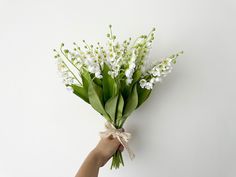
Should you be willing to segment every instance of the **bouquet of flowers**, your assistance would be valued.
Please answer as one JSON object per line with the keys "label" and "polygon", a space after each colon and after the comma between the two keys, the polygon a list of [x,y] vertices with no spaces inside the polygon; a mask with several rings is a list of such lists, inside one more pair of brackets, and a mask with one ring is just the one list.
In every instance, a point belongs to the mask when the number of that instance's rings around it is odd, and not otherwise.
{"label": "bouquet of flowers", "polygon": [[[74,47],[73,50],[65,49],[63,42],[58,50],[54,49],[55,55],[60,73],[67,88],[71,89],[73,93],[81,98],[89,104],[107,120],[106,126],[107,130],[105,132],[101,132],[101,136],[107,136],[112,135],[118,139],[127,150],[131,159],[135,157],[127,144],[130,137],[129,133],[122,131],[122,128],[125,122],[132,112],[143,104],[149,96],[155,84],[160,83],[163,78],[172,71],[172,64],[176,64],[176,58],[183,53],[182,51],[162,59],[162,61],[148,64],[147,59],[154,37],[155,28],[154,27],[148,35],[142,35],[133,40],[130,38],[120,43],[116,41],[116,36],[113,34],[111,25],[109,25],[109,32],[107,35],[108,41],[106,47],[103,46],[98,42],[96,46],[88,44],[84,39],[83,42],[83,49],[77,43],[73,43]],[[111,168],[119,168],[119,166],[124,164],[121,152],[117,151],[113,156]]]}

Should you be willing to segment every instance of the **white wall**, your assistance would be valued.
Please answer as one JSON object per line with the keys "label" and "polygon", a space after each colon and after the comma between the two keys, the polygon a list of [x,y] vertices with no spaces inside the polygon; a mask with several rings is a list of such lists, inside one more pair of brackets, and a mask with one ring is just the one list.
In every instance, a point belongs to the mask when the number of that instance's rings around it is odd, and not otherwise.
{"label": "white wall", "polygon": [[65,0],[55,1],[43,0],[39,1],[25,0],[0,0],[0,82],[0,177],[66,177],[73,176],[89,151],[94,147],[99,139],[98,132],[103,129],[104,120],[88,105],[74,95],[66,91],[58,75],[52,54],[52,49],[58,46],[62,41],[69,45],[74,41],[80,41],[86,39],[91,42],[104,41],[108,24],[113,24],[114,32],[118,34],[120,40],[148,32],[153,26],[157,27],[156,39],[150,56],[158,59],[183,49],[185,53],[179,60],[172,73],[161,85],[155,88],[150,99],[130,117],[125,128],[134,135],[130,145],[136,153],[136,158],[133,162],[129,160],[126,152],[124,153],[125,167],[115,171],[109,169],[110,163],[100,170],[100,177],[136,177],[140,176],[165,177],[236,177],[236,115],[235,111],[236,89],[236,55],[235,51],[236,35],[236,2],[232,0],[158,0],[147,0],[93,1]]}

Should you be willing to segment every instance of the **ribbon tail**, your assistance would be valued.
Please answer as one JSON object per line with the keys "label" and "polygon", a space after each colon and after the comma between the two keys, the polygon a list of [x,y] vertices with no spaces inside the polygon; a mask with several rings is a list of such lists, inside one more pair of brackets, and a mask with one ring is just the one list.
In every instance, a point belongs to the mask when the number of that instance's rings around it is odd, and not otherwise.
{"label": "ribbon tail", "polygon": [[122,138],[118,137],[118,139],[123,146],[127,151],[130,158],[132,160],[135,158],[135,154],[133,152],[129,147],[127,142]]}

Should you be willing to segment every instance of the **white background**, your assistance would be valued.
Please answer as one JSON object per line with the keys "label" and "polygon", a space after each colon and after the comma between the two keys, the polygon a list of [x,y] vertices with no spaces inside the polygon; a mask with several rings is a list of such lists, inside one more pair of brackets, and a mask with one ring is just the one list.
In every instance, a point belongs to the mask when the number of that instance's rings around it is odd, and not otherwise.
{"label": "white background", "polygon": [[185,54],[179,58],[172,73],[158,86],[154,90],[149,100],[129,118],[125,127],[133,136],[130,145],[136,153],[135,161],[130,161],[126,152],[124,152],[125,166],[119,170],[109,170],[110,163],[101,169],[99,177],[140,177],[144,176],[159,177],[236,177],[236,78],[236,50],[236,2],[232,0],[124,0],[115,1],[105,0],[96,1],[48,0],[35,1],[31,0],[0,0],[0,106],[0,177],[67,177],[74,176],[87,154],[97,143],[99,139],[98,132],[103,130],[104,119],[87,104],[71,93],[67,92],[58,75],[56,66],[51,50],[64,42],[67,46],[71,46],[72,42],[86,40],[92,43],[99,41],[105,42],[105,35],[108,30],[108,25],[113,23],[113,29],[121,41],[130,36],[134,37],[150,31],[153,26],[157,28],[156,38],[151,53],[151,58],[159,59],[184,49]]}

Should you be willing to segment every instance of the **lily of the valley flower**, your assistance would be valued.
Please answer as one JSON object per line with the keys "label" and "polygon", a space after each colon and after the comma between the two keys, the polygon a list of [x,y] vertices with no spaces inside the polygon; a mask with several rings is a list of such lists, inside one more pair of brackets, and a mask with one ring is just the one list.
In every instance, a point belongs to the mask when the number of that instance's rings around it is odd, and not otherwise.
{"label": "lily of the valley flower", "polygon": [[135,65],[136,59],[135,49],[134,51],[133,49],[132,55],[129,61],[128,62],[128,67],[126,71],[125,72],[125,76],[127,77],[126,82],[128,85],[132,82],[133,79],[132,78],[133,74],[135,70],[136,64]]}
{"label": "lily of the valley flower", "polygon": [[87,70],[91,73],[95,74],[95,77],[100,79],[101,78],[102,78],[101,72],[100,65],[97,60],[98,59],[92,58],[87,58],[89,59],[85,60],[85,63],[84,61],[86,68],[87,66]]}
{"label": "lily of the valley flower", "polygon": [[[104,63],[106,63],[109,68],[108,74],[114,79],[125,80],[127,86],[132,85],[133,77],[136,70],[141,69],[142,74],[138,81],[141,88],[149,90],[153,88],[155,84],[161,82],[163,77],[165,77],[173,70],[172,64],[176,62],[176,59],[182,52],[172,55],[169,57],[165,58],[160,62],[152,66],[151,69],[147,70],[144,68],[150,68],[146,66],[148,64],[146,56],[147,56],[151,47],[152,42],[154,39],[154,34],[155,28],[147,35],[142,35],[137,38],[131,46],[131,38],[128,40],[126,40],[121,44],[115,41],[116,37],[112,32],[110,24],[110,33],[106,35],[108,36],[107,50],[105,47],[101,46],[99,42],[97,47],[88,44],[83,40],[84,45],[84,50],[75,43],[74,42],[75,47],[73,53],[67,49],[63,49],[64,45],[62,43],[60,48],[61,54],[54,50],[56,52],[55,57],[58,62],[58,69],[61,73],[63,80],[66,85],[77,84],[83,86],[80,82],[81,79],[77,77],[85,69],[96,78],[101,79],[103,78],[102,72]],[[78,75],[74,74],[74,70],[70,70],[70,66],[74,67],[78,71]]]}

